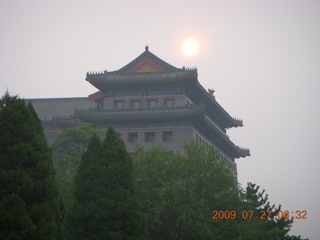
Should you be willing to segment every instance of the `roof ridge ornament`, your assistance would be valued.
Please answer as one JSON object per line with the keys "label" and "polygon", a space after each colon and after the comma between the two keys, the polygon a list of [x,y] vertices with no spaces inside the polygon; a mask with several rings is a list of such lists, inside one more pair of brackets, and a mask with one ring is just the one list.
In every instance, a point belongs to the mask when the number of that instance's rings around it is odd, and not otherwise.
{"label": "roof ridge ornament", "polygon": [[208,89],[208,93],[213,96],[215,91],[212,87],[211,89]]}
{"label": "roof ridge ornament", "polygon": [[145,46],[145,51],[149,51],[149,45],[147,43]]}

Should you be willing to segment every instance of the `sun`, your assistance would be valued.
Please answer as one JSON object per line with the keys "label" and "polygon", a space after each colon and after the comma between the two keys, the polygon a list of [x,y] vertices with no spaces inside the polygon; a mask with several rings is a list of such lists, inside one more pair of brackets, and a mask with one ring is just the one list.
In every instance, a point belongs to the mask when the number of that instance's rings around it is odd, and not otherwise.
{"label": "sun", "polygon": [[193,56],[197,54],[199,50],[199,45],[197,41],[197,40],[190,38],[185,40],[184,40],[181,45],[181,49],[184,55],[189,56]]}

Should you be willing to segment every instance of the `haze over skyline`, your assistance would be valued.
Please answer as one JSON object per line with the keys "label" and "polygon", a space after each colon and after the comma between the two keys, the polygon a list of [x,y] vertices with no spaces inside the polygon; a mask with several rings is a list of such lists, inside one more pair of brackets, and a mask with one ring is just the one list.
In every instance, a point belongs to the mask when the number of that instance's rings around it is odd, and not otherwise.
{"label": "haze over skyline", "polygon": [[[272,204],[281,204],[284,211],[308,210],[307,220],[295,220],[290,234],[300,235],[304,238],[320,239],[320,189],[318,185],[320,181],[319,145],[320,141],[320,96],[318,92],[320,88],[320,0],[285,0],[255,1],[251,0],[153,1],[97,1],[61,1],[34,1],[0,0],[0,91],[2,96],[7,89],[12,93],[24,98],[86,97],[98,90],[85,81],[86,73],[90,71],[117,70],[131,61],[144,51],[145,44],[149,45],[149,50],[160,58],[176,67],[197,67],[199,82],[206,88],[214,88],[217,102],[232,116],[243,120],[244,127],[227,130],[231,140],[237,145],[250,148],[251,157],[236,160],[238,167],[238,179],[244,188],[247,182],[255,182],[269,194],[269,199]],[[192,57],[184,56],[180,49],[181,42],[188,38],[195,38],[199,43],[199,53]]]}

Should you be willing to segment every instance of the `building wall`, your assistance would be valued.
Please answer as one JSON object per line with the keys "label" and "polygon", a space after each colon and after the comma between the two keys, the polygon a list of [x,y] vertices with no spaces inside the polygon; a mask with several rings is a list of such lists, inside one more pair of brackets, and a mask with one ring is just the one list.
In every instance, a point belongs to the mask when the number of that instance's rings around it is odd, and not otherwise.
{"label": "building wall", "polygon": [[[117,132],[119,137],[125,142],[127,150],[130,152],[134,152],[136,150],[137,144],[141,145],[146,151],[151,148],[155,144],[161,144],[166,148],[171,150],[175,152],[184,152],[184,143],[189,143],[193,138],[192,127],[188,126],[181,126],[179,127],[161,128],[157,127],[141,128],[137,128],[128,130],[128,129],[115,128],[116,132]],[[136,134],[137,140],[129,139]],[[149,135],[154,135],[154,139],[148,139]],[[147,141],[149,140],[155,140],[153,141]],[[171,137],[169,136],[171,132]]]}
{"label": "building wall", "polygon": [[212,146],[216,149],[218,153],[218,157],[220,161],[224,161],[234,174],[237,175],[237,166],[233,158],[232,158],[227,154],[220,149],[218,144],[212,142],[207,138],[199,131],[195,128],[192,128],[192,135],[193,139],[201,145],[208,145]]}
{"label": "building wall", "polygon": [[[166,148],[176,152],[184,153],[184,144],[188,143],[192,140],[196,140],[203,145],[209,144],[215,147],[219,152],[219,156],[220,160],[225,160],[236,176],[237,170],[235,160],[219,149],[218,145],[210,141],[209,136],[196,129],[190,122],[186,121],[175,122],[169,121],[160,121],[157,123],[140,121],[138,122],[118,122],[113,126],[125,143],[128,151],[133,152],[136,150],[136,143],[141,144],[146,151],[154,144],[161,144]],[[181,91],[166,91],[162,91],[143,93],[115,93],[113,97],[104,97],[102,106],[106,109],[115,109],[115,101],[123,101],[123,109],[133,109],[136,107],[133,104],[134,101],[139,101],[138,108],[149,108],[154,107],[158,108],[171,107],[181,107],[193,104],[187,96]],[[48,109],[54,111],[56,115],[61,116],[69,115],[73,112],[75,108],[90,108],[96,104],[91,102],[83,98],[69,99],[50,99],[32,100],[36,110],[40,117],[43,123],[48,120],[52,121],[52,115],[49,119]],[[52,129],[51,125],[44,125],[47,142],[52,145],[54,138],[54,133],[58,129]],[[129,141],[129,134],[137,133],[137,141]],[[147,142],[146,135],[152,133],[155,141]],[[171,133],[171,139],[164,140],[164,132]],[[172,106],[166,106],[166,101],[170,99],[174,101]],[[106,130],[108,126],[100,123],[97,127]],[[151,99],[157,102],[156,106],[149,106]],[[70,108],[65,107],[70,105]]]}
{"label": "building wall", "polygon": [[[112,109],[117,108],[117,106],[116,102],[123,102],[123,109],[140,108],[148,108],[153,107],[149,105],[151,101],[156,101],[156,106],[154,107],[160,108],[167,107],[166,103],[168,103],[168,100],[172,99],[173,101],[173,106],[175,107],[186,106],[193,103],[191,101],[186,95],[182,94],[173,94],[171,95],[163,95],[141,96],[135,96],[121,97],[123,96],[117,97],[108,97],[104,98],[103,103],[103,108],[108,109]],[[139,107],[135,107],[134,102],[139,102]]]}
{"label": "building wall", "polygon": [[[202,133],[192,126],[162,128],[158,126],[153,127],[147,126],[149,127],[133,128],[115,128],[119,135],[124,141],[128,151],[133,152],[136,150],[137,143],[143,146],[145,150],[148,150],[152,145],[161,143],[165,148],[182,153],[184,152],[184,144],[191,142],[192,139],[203,145],[208,145],[214,146],[219,153],[219,159],[225,162],[235,175],[237,174],[237,167],[233,158],[219,149],[219,146],[212,142]],[[191,105],[193,104],[189,98],[184,94],[162,94],[150,96],[150,93],[145,96],[141,92],[136,94],[130,93],[115,93],[115,97],[106,97],[103,101],[103,107],[106,109],[114,109],[118,107],[116,102],[120,101],[123,102],[120,107],[123,109],[146,108],[150,108],[150,101],[154,100],[158,103],[152,107],[162,108],[167,107],[165,101],[172,98],[174,107],[179,107]],[[163,132],[170,131],[172,132],[172,140],[167,142],[163,140]],[[154,132],[154,142],[150,142],[146,141],[146,134]],[[129,134],[137,134],[137,141],[131,142],[130,143]],[[135,107],[134,102],[140,102]],[[132,95],[130,96],[124,96],[126,95]]]}
{"label": "building wall", "polygon": [[[175,152],[184,153],[184,145],[191,142],[193,140],[197,141],[201,145],[208,145],[212,146],[216,149],[218,153],[218,157],[220,161],[224,161],[234,174],[237,175],[237,166],[234,160],[220,149],[219,150],[219,146],[212,142],[207,138],[202,133],[192,126],[184,126],[165,128],[157,127],[153,127],[145,128],[125,129],[117,128],[115,129],[121,139],[125,142],[127,150],[130,152],[134,152],[137,148],[137,144],[142,145],[145,151],[151,148],[155,144],[162,144],[165,148]],[[171,131],[172,135],[172,139],[169,141],[164,141],[163,134]],[[150,142],[147,142],[146,135],[154,132],[154,141]],[[137,141],[130,141],[130,134],[136,134],[137,138]]]}

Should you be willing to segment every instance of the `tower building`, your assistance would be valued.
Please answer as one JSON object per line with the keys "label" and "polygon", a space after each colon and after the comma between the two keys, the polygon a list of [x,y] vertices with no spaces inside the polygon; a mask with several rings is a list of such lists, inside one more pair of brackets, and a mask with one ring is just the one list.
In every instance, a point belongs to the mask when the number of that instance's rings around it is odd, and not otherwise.
{"label": "tower building", "polygon": [[[251,155],[249,149],[240,148],[232,142],[226,132],[228,128],[243,126],[243,122],[230,116],[215,99],[213,90],[205,90],[198,80],[197,68],[177,68],[164,61],[149,51],[147,46],[144,52],[132,61],[117,71],[105,71],[96,73],[88,72],[85,79],[99,90],[87,99],[82,98],[64,99],[69,102],[69,112],[72,116],[62,117],[65,113],[55,111],[57,115],[42,121],[47,127],[52,124],[51,129],[56,129],[74,125],[83,122],[91,123],[97,128],[106,130],[109,126],[113,126],[126,145],[128,151],[135,151],[137,142],[147,150],[154,144],[161,144],[169,150],[183,152],[184,144],[194,140],[203,145],[210,144],[218,150],[220,158],[226,160],[233,172],[237,173],[235,159]],[[36,110],[40,108],[39,100],[31,100]]]}

